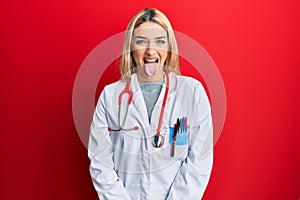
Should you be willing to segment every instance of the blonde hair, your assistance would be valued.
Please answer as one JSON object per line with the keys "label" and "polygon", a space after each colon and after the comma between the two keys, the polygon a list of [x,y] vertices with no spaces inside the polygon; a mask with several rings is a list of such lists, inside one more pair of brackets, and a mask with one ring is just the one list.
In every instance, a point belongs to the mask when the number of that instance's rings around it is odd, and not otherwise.
{"label": "blonde hair", "polygon": [[153,9],[146,9],[142,10],[133,16],[127,27],[122,52],[122,54],[120,58],[120,62],[119,67],[120,67],[121,79],[126,80],[130,78],[134,68],[136,67],[134,60],[132,56],[131,44],[133,32],[135,28],[139,27],[142,23],[149,22],[153,22],[158,24],[166,30],[168,38],[168,55],[166,60],[165,65],[169,70],[175,72],[176,74],[180,74],[180,70],[178,54],[178,49],[176,39],[170,22],[166,16],[163,13],[156,9],[152,8]]}

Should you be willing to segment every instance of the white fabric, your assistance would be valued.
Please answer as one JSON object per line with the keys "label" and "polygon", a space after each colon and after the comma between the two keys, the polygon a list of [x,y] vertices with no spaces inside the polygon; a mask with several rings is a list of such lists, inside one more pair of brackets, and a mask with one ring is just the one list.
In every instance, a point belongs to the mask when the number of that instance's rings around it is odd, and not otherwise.
{"label": "white fabric", "polygon": [[[201,84],[195,79],[188,77],[180,76],[170,73],[170,85],[168,98],[164,114],[161,132],[165,139],[164,145],[160,148],[153,147],[152,142],[157,130],[159,116],[166,87],[164,83],[151,117],[151,124],[149,124],[146,107],[136,74],[132,75],[130,86],[133,92],[133,101],[128,110],[128,116],[123,128],[127,129],[138,125],[140,130],[109,132],[108,128],[118,129],[118,100],[120,92],[124,90],[126,82],[119,81],[105,87],[101,94],[96,107],[91,128],[88,151],[88,155],[91,161],[90,172],[94,186],[101,200],[178,200],[182,199],[195,200],[201,199],[208,183],[213,163],[213,135],[210,103]],[[176,145],[174,158],[170,156],[171,146],[169,142],[169,127],[174,127],[177,118],[188,117],[189,135],[187,145]],[[124,94],[121,110],[121,122],[124,118],[128,96]]]}

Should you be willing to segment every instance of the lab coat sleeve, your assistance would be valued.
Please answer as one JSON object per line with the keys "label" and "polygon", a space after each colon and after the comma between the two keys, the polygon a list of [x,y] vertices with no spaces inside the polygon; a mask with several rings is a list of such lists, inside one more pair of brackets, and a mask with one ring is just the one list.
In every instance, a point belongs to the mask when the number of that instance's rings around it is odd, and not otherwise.
{"label": "lab coat sleeve", "polygon": [[105,92],[102,92],[94,113],[93,120],[91,125],[88,149],[88,154],[90,161],[90,172],[93,184],[98,194],[100,200],[125,200],[130,199],[124,187],[122,182],[115,171],[114,168],[113,154],[114,154],[113,146],[109,135],[108,128],[107,118],[106,114],[105,97]]}
{"label": "lab coat sleeve", "polygon": [[201,199],[208,184],[212,168],[213,160],[213,132],[210,103],[202,86],[199,84],[195,89],[194,96],[195,108],[196,115],[198,118],[195,125],[191,127],[194,135],[191,135],[191,141],[189,145],[188,151],[188,155],[185,160],[182,164],[173,182],[168,195],[167,200],[189,199],[190,200],[199,200]]}

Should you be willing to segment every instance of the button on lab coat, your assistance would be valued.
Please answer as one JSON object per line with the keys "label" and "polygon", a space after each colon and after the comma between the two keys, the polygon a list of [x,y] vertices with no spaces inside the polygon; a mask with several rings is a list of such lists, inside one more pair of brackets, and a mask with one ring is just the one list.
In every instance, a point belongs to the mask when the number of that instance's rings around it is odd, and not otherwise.
{"label": "button on lab coat", "polygon": [[[118,101],[119,95],[124,89],[127,82],[119,81],[106,86],[102,92],[98,101],[93,118],[89,140],[88,153],[90,160],[90,172],[94,186],[101,200],[179,200],[183,199],[194,200],[201,199],[208,183],[213,163],[213,138],[211,112],[210,104],[204,89],[200,82],[190,77],[175,75],[172,71],[169,75],[170,79],[169,93],[163,117],[161,133],[164,137],[164,145],[160,148],[156,148],[152,145],[154,137],[157,133],[160,112],[167,84],[164,84],[152,113],[150,125],[146,107],[136,74],[132,74],[130,85],[133,95],[133,102],[128,108],[128,113],[123,128],[128,129],[138,126],[139,130],[132,130],[108,131],[108,128],[119,129],[118,118]],[[170,137],[174,134],[170,134],[170,128],[174,127],[177,118],[188,117],[188,136],[186,142],[175,146],[175,157],[170,156],[171,148]],[[128,96],[124,94],[121,109],[120,116],[121,126],[125,117]]]}

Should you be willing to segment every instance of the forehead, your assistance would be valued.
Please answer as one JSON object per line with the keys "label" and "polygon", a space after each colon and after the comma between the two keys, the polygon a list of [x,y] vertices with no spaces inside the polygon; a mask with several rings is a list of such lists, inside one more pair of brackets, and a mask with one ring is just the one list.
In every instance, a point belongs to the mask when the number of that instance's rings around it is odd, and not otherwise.
{"label": "forehead", "polygon": [[151,22],[144,22],[146,23],[142,23],[139,27],[135,28],[133,33],[133,37],[141,36],[149,38],[153,38],[160,37],[164,36],[167,37],[167,34],[165,29],[158,24]]}

